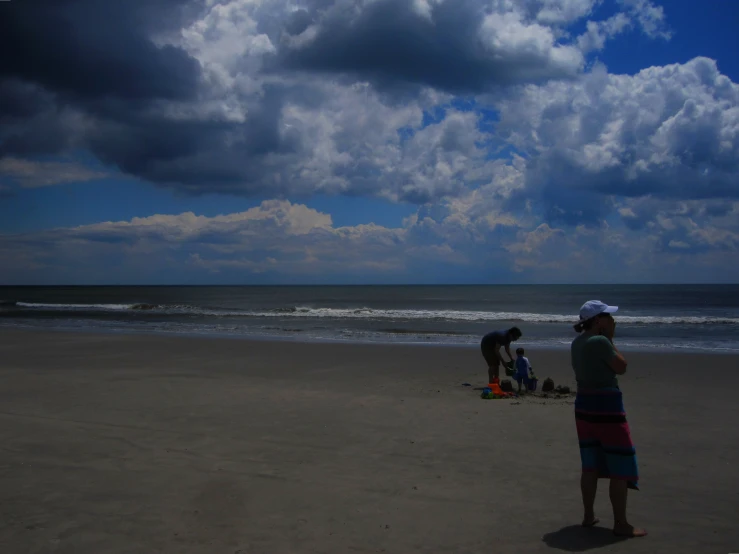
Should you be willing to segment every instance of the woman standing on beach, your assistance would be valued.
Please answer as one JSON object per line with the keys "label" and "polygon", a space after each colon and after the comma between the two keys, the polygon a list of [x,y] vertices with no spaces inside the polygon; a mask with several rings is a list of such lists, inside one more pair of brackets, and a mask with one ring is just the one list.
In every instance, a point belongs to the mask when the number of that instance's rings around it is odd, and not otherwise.
{"label": "woman standing on beach", "polygon": [[583,527],[591,527],[599,522],[594,513],[594,503],[599,478],[610,478],[610,496],[614,517],[613,533],[619,536],[638,537],[647,535],[646,530],[633,527],[628,523],[626,515],[627,493],[629,487],[638,491],[638,470],[635,450],[631,438],[617,377],[626,373],[627,362],[612,342],[616,324],[612,315],[619,309],[596,300],[590,300],[581,307],[579,321],[574,327],[579,336],[574,339],[571,346],[571,360],[578,387],[575,408],[576,423],[582,464],[581,487],[584,509]]}

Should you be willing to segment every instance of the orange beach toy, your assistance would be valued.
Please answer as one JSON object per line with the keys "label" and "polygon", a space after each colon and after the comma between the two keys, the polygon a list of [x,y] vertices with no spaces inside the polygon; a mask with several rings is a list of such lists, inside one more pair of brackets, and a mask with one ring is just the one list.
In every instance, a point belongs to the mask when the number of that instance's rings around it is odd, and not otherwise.
{"label": "orange beach toy", "polygon": [[501,396],[502,397],[515,396],[515,393],[504,392],[500,387],[498,378],[495,378],[492,383],[488,383],[487,387],[490,388],[493,395]]}
{"label": "orange beach toy", "polygon": [[491,383],[486,386],[491,389],[492,393],[495,395],[504,395],[508,394],[504,392],[497,383]]}

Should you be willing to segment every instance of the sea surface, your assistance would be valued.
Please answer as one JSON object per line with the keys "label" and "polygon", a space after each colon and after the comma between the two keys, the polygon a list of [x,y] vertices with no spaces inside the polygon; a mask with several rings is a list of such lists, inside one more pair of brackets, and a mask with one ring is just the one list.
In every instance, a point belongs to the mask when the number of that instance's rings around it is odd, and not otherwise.
{"label": "sea surface", "polygon": [[0,327],[223,336],[247,338],[324,341],[477,345],[485,332],[517,325],[524,332],[519,346],[566,348],[575,335],[572,326],[583,302],[593,298],[621,307],[617,315],[617,342],[622,348],[639,350],[706,351],[739,353],[739,285],[582,285],[450,286],[219,286],[186,287],[176,286],[138,287],[119,286],[97,287],[0,287]]}

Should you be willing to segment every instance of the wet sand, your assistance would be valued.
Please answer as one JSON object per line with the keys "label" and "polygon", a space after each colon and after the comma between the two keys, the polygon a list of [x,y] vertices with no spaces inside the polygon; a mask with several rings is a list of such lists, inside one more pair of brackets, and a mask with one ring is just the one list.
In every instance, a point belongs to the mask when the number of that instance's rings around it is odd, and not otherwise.
{"label": "wet sand", "polygon": [[[631,522],[649,529],[649,538],[617,542],[610,533],[611,517],[606,482],[602,480],[596,505],[601,527],[580,529],[579,460],[571,397],[482,400],[475,388],[487,383],[486,369],[477,348],[320,344],[1,330],[0,335],[0,552],[12,554],[221,553],[488,553],[564,551],[706,553],[739,552],[739,456],[739,357],[628,353],[630,370],[621,382],[641,468],[641,491],[629,495]],[[566,351],[535,351],[526,351],[540,379],[552,377],[557,384],[574,385]]]}

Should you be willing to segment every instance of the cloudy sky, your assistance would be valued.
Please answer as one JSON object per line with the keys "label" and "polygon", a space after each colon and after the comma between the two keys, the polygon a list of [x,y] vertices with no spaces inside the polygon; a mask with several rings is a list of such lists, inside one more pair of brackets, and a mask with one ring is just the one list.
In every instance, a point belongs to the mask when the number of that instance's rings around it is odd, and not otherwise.
{"label": "cloudy sky", "polygon": [[0,284],[441,283],[739,282],[739,117],[738,2],[717,0],[452,0],[14,0],[0,3],[0,196]]}

